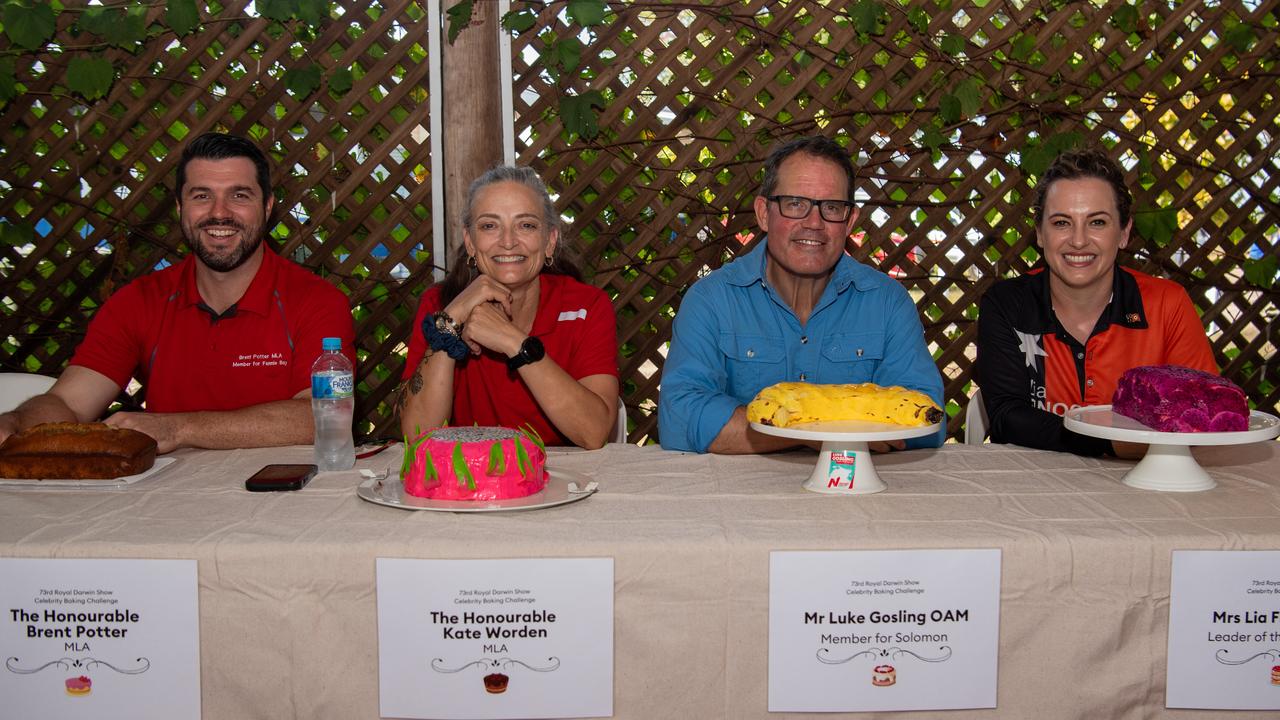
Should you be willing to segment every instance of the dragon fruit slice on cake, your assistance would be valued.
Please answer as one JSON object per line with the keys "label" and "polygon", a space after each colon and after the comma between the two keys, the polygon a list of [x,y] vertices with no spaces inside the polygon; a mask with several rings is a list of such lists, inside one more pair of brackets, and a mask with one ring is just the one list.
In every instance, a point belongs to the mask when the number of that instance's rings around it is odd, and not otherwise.
{"label": "dragon fruit slice on cake", "polygon": [[1137,367],[1126,371],[1119,380],[1112,402],[1112,412],[1133,419],[1155,430],[1165,432],[1226,432],[1247,430],[1249,414],[1247,399],[1240,388],[1222,377],[1195,369],[1171,365]]}

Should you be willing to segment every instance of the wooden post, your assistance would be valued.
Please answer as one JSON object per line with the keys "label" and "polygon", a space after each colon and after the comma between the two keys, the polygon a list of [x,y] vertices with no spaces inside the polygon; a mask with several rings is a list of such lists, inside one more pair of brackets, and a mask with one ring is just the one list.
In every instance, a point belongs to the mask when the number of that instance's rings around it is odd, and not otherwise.
{"label": "wooden post", "polygon": [[[475,2],[470,25],[460,33],[451,46],[445,38],[442,44],[443,102],[443,156],[448,262],[452,262],[456,249],[463,244],[461,217],[468,186],[477,176],[503,161],[503,141],[500,85],[501,81],[499,47],[500,14],[498,2]],[[442,0],[445,7],[453,6],[455,0]]]}

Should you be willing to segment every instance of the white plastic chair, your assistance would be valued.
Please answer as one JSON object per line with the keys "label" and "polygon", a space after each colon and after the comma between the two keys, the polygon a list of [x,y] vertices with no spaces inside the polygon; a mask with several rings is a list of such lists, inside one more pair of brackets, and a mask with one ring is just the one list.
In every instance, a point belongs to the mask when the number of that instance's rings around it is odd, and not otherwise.
{"label": "white plastic chair", "polygon": [[0,412],[7,412],[13,410],[26,400],[47,391],[55,383],[56,378],[30,373],[0,373]]}
{"label": "white plastic chair", "polygon": [[618,411],[615,429],[611,442],[620,443],[626,443],[628,434],[627,427],[627,417],[626,408],[622,400],[621,396],[618,397]]}
{"label": "white plastic chair", "polygon": [[988,418],[980,389],[976,389],[970,398],[966,410],[964,430],[965,436],[964,444],[973,445],[980,445],[984,443],[987,434]]}

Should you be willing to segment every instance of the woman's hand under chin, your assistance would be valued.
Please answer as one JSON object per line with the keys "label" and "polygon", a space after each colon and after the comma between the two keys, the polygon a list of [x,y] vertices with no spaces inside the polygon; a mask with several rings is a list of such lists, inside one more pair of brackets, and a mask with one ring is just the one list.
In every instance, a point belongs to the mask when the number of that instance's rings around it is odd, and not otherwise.
{"label": "woman's hand under chin", "polygon": [[526,336],[513,323],[506,310],[496,302],[486,302],[475,307],[471,312],[469,319],[464,327],[462,336],[472,350],[473,354],[478,354],[483,349],[488,349],[510,357],[518,353]]}
{"label": "woman's hand under chin", "polygon": [[483,274],[478,276],[452,300],[443,311],[457,323],[465,325],[469,323],[476,308],[488,304],[494,304],[504,313],[509,316],[511,311],[512,295],[510,290],[489,276]]}

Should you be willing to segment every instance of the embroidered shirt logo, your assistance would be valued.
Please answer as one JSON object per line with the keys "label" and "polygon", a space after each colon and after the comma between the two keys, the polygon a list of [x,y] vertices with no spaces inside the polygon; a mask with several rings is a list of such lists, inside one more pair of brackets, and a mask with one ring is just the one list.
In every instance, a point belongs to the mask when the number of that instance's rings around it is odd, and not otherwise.
{"label": "embroidered shirt logo", "polygon": [[1024,353],[1025,364],[1029,367],[1034,369],[1036,366],[1036,356],[1047,357],[1047,354],[1040,345],[1040,335],[1027,334],[1014,330],[1020,341],[1019,350]]}
{"label": "embroidered shirt logo", "polygon": [[558,321],[571,321],[577,319],[586,319],[587,315],[587,310],[584,308],[572,311],[564,311],[559,314]]}

